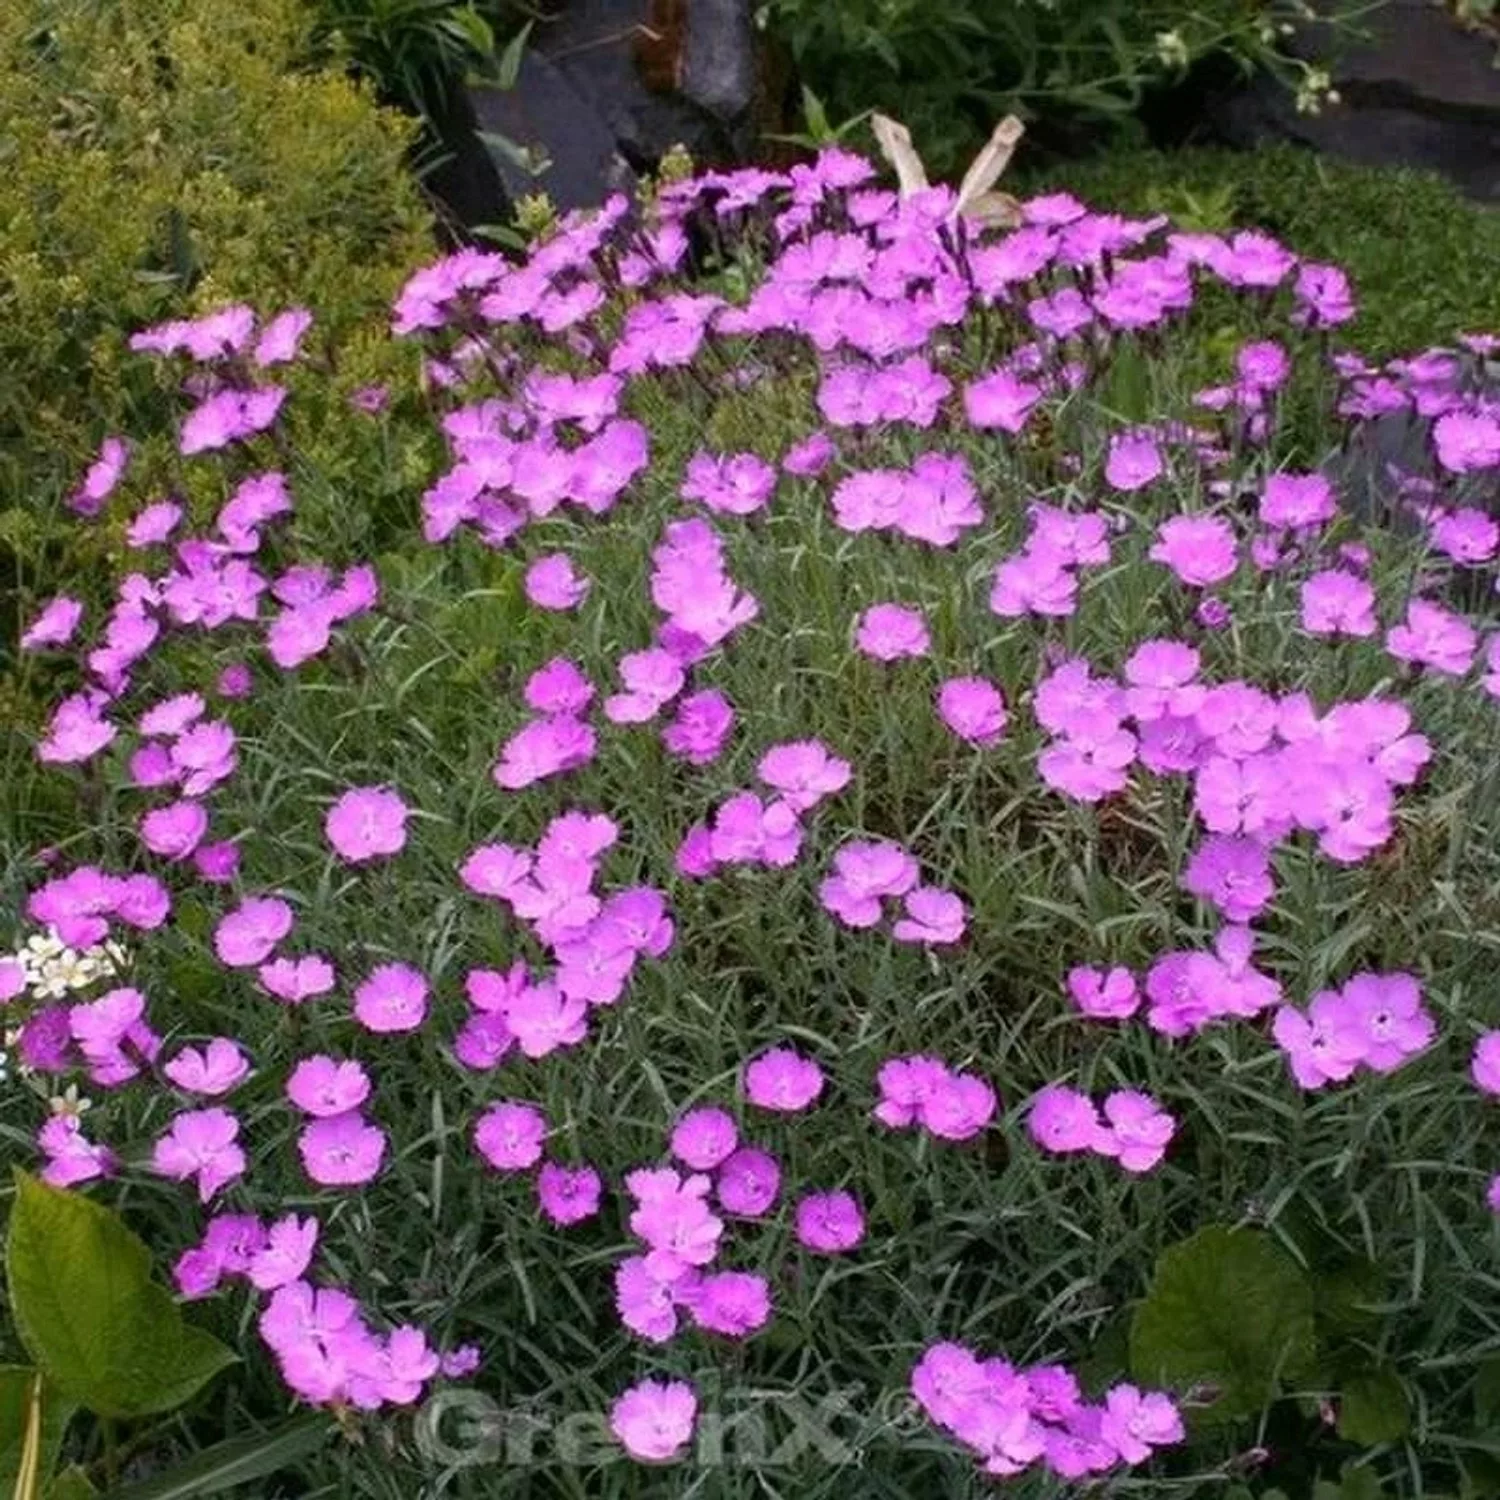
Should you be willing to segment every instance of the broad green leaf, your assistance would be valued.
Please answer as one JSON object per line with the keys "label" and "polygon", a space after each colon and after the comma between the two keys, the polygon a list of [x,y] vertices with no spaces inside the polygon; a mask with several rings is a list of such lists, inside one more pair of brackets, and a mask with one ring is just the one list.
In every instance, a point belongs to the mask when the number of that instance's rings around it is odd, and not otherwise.
{"label": "broad green leaf", "polygon": [[1315,1272],[1313,1279],[1317,1319],[1329,1333],[1353,1333],[1367,1327],[1379,1317],[1378,1307],[1388,1295],[1388,1281],[1385,1271],[1377,1263],[1361,1257],[1346,1257]]}
{"label": "broad green leaf", "polygon": [[[1344,1468],[1339,1492],[1341,1500],[1380,1500],[1383,1491],[1379,1478],[1371,1467],[1351,1464]],[[1437,1500],[1436,1496],[1429,1500]]]}
{"label": "broad green leaf", "polygon": [[1343,1382],[1337,1427],[1339,1435],[1348,1441],[1367,1446],[1397,1441],[1406,1436],[1410,1425],[1409,1405],[1405,1387],[1395,1372],[1386,1366],[1355,1373]]}
{"label": "broad green leaf", "polygon": [[1462,1493],[1465,1500],[1493,1500],[1500,1495],[1500,1461],[1486,1453],[1465,1453],[1460,1460],[1463,1482]]}
{"label": "broad green leaf", "polygon": [[112,1492],[111,1500],[191,1500],[195,1497],[212,1497],[243,1484],[266,1477],[318,1451],[337,1430],[330,1418],[320,1414],[299,1418],[269,1431],[215,1445],[166,1473]]}
{"label": "broad green leaf", "polygon": [[91,1500],[100,1493],[81,1467],[74,1465],[57,1475],[45,1492],[45,1500]]}
{"label": "broad green leaf", "polygon": [[1500,1426],[1500,1357],[1492,1357],[1479,1366],[1473,1392],[1475,1415],[1481,1427]]}
{"label": "broad green leaf", "polygon": [[1211,1226],[1160,1255],[1147,1297],[1134,1311],[1130,1337],[1131,1370],[1139,1383],[1182,1390],[1198,1384],[1216,1388],[1218,1397],[1202,1416],[1213,1421],[1255,1415],[1275,1396],[1280,1380],[1297,1380],[1311,1371],[1316,1359],[1312,1290],[1302,1269],[1262,1231]]}
{"label": "broad green leaf", "polygon": [[[38,1372],[30,1366],[0,1366],[0,1500],[9,1500],[14,1493],[27,1436],[33,1392]],[[75,1409],[44,1378],[41,1391],[41,1421],[37,1471],[42,1477],[50,1474],[56,1462],[64,1431]]]}
{"label": "broad green leaf", "polygon": [[1129,1335],[1130,1319],[1126,1312],[1112,1318],[1092,1342],[1087,1355],[1077,1367],[1077,1373],[1087,1391],[1098,1393],[1126,1378],[1129,1366]]}
{"label": "broad green leaf", "polygon": [[51,1188],[19,1170],[5,1255],[12,1312],[22,1342],[64,1397],[104,1417],[131,1418],[172,1409],[186,1401],[218,1371],[236,1360],[232,1352],[207,1333],[184,1323],[173,1297],[150,1279],[150,1256],[144,1244],[109,1210],[76,1193]]}

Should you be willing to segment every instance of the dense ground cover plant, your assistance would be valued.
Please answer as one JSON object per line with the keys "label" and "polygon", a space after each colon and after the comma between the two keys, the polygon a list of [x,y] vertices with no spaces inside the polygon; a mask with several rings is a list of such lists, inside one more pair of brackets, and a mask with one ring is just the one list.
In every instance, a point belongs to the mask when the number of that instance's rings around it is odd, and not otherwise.
{"label": "dense ground cover plant", "polygon": [[[320,308],[319,359],[337,341],[341,364],[324,403],[341,413],[343,396],[385,374],[388,352],[354,338],[431,244],[426,214],[404,164],[412,129],[335,70],[310,68],[311,18],[299,0],[164,0],[144,6],[91,0],[17,0],[0,8],[0,362],[0,592],[7,640],[17,623],[9,608],[15,581],[78,574],[81,586],[103,566],[98,551],[49,523],[59,499],[108,434],[127,429],[148,438],[157,394],[124,347],[129,329],[244,297],[277,304],[305,296]],[[303,440],[327,444],[326,462],[339,464],[337,426],[321,425],[322,405],[307,404]],[[147,442],[135,458],[149,470],[171,454]]]}
{"label": "dense ground cover plant", "polygon": [[[748,171],[669,186],[643,225],[622,201],[563,225],[521,264],[469,250],[416,273],[394,303],[393,336],[424,351],[424,385],[448,452],[404,514],[373,526],[347,478],[293,441],[317,314],[237,305],[131,337],[177,405],[178,501],[112,447],[71,494],[76,526],[122,528],[131,552],[107,609],[38,597],[22,640],[27,672],[56,702],[28,768],[5,768],[15,957],[0,963],[15,1069],[0,1124],[49,1182],[120,1201],[203,1319],[242,1350],[241,1407],[329,1406],[366,1441],[318,1467],[346,1493],[408,1496],[423,1475],[457,1493],[585,1493],[957,1494],[1089,1480],[1169,1491],[1483,1486],[1499,1307],[1494,1290],[1495,858],[1493,499],[1500,417],[1479,381],[1486,339],[1378,367],[1334,349],[1355,304],[1344,274],[1250,231],[1223,238],[1034,197],[1021,230],[982,234],[955,220],[944,188],[901,202],[859,157],[833,150],[785,175]],[[1430,427],[1401,530],[1356,526],[1320,468],[1351,425],[1398,408]],[[519,1409],[530,1446],[438,1451],[413,1408],[465,1388]],[[771,1428],[811,1409],[833,1424],[858,1477],[821,1447],[723,1433],[746,1410]],[[345,418],[375,453],[396,451],[383,393]],[[1249,305],[1257,336],[1207,339]]]}

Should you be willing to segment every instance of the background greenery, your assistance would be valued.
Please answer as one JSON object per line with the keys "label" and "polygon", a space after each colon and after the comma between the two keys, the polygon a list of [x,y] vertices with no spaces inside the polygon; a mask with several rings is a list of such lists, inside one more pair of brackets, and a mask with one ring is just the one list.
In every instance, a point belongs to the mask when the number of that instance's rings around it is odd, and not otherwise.
{"label": "background greenery", "polygon": [[759,11],[766,31],[789,48],[805,82],[836,121],[873,107],[897,115],[911,128],[924,157],[942,173],[959,171],[1002,114],[1015,111],[1071,144],[1119,138],[1152,90],[1181,79],[1192,66],[1208,61],[1230,69],[1268,68],[1300,90],[1316,83],[1305,66],[1279,50],[1288,30],[1305,18],[1302,6],[1275,0],[949,0],[766,0]]}
{"label": "background greenery", "polygon": [[430,132],[429,145],[435,145],[434,137],[455,122],[457,96],[463,79],[472,72],[490,69],[496,63],[497,49],[538,14],[522,0],[364,0],[306,0],[315,16],[315,40],[373,86],[382,101],[420,119]]}

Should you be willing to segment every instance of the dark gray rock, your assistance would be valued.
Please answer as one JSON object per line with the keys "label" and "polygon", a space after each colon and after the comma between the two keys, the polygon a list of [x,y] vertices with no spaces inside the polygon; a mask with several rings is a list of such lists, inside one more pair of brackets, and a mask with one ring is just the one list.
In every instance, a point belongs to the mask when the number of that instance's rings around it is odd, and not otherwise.
{"label": "dark gray rock", "polygon": [[1403,410],[1360,423],[1352,430],[1345,444],[1326,466],[1344,508],[1362,520],[1414,533],[1418,526],[1402,503],[1401,483],[1404,478],[1429,478],[1433,467],[1430,443],[1431,421]]}
{"label": "dark gray rock", "polygon": [[[561,209],[592,206],[631,182],[679,144],[704,166],[744,161],[757,144],[758,56],[750,0],[560,0],[531,36],[513,89],[481,86],[466,90],[464,119],[449,134],[449,157],[428,183],[462,225],[502,222],[517,197],[544,190]],[[534,173],[527,163],[549,165]]]}
{"label": "dark gray rock", "polygon": [[418,162],[422,185],[429,196],[445,240],[453,244],[461,243],[476,226],[503,223],[510,215],[513,205],[491,155],[475,133],[475,117],[469,99],[463,95],[442,129],[442,141],[431,156]]}
{"label": "dark gray rock", "polygon": [[686,12],[686,35],[682,58],[680,88],[683,95],[721,122],[734,122],[747,116],[753,104],[756,85],[755,39],[748,0],[693,0]]}
{"label": "dark gray rock", "polygon": [[1445,6],[1432,0],[1387,0],[1359,19],[1356,32],[1337,31],[1318,22],[1295,34],[1293,45],[1301,56],[1335,59],[1332,71],[1341,84],[1374,87],[1392,101],[1400,97],[1459,110],[1469,109],[1500,118],[1500,74],[1495,67],[1496,41],[1493,35],[1461,27]]}
{"label": "dark gray rock", "polygon": [[[1390,527],[1404,534],[1416,534],[1421,525],[1407,498],[1410,485],[1426,486],[1464,504],[1475,505],[1500,517],[1500,485],[1492,474],[1471,474],[1458,486],[1438,466],[1432,437],[1433,419],[1409,410],[1401,410],[1354,423],[1341,447],[1323,468],[1335,485],[1342,507],[1363,520]],[[1493,398],[1500,390],[1500,363],[1467,356],[1465,390]]]}
{"label": "dark gray rock", "polygon": [[567,0],[556,8],[555,18],[533,32],[533,46],[542,51],[565,75],[576,92],[587,99],[605,123],[623,154],[638,169],[646,169],[678,142],[701,150],[705,131],[713,127],[691,103],[671,93],[647,89],[636,61],[643,37],[651,31],[652,7],[648,0]]}
{"label": "dark gray rock", "polygon": [[1442,6],[1426,0],[1389,0],[1360,23],[1369,36],[1354,36],[1319,22],[1301,26],[1288,43],[1296,55],[1328,71],[1342,100],[1315,115],[1299,114],[1288,91],[1266,78],[1257,79],[1209,104],[1210,120],[1231,144],[1248,148],[1271,141],[1292,141],[1360,164],[1405,166],[1442,172],[1469,196],[1484,201],[1500,201],[1500,70],[1495,69],[1496,39],[1463,29]]}
{"label": "dark gray rock", "polygon": [[469,97],[474,114],[476,133],[488,151],[505,192],[512,201],[543,190],[560,210],[596,206],[613,192],[631,188],[636,176],[621,154],[614,134],[604,116],[576,89],[564,71],[546,55],[530,49],[523,55],[514,86],[507,89],[489,86],[470,88]]}
{"label": "dark gray rock", "polygon": [[1434,171],[1445,175],[1465,194],[1480,201],[1500,202],[1500,125],[1438,116],[1405,106],[1371,105],[1346,93],[1344,101],[1316,116],[1298,114],[1284,88],[1270,80],[1260,80],[1222,101],[1212,114],[1219,131],[1230,144],[1247,149],[1272,142],[1292,142],[1338,158],[1369,166],[1398,166]]}

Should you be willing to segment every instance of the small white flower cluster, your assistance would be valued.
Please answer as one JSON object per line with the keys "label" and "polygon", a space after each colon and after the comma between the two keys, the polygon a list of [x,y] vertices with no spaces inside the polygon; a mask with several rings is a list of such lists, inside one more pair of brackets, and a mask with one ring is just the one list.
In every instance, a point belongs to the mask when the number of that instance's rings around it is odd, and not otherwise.
{"label": "small white flower cluster", "polygon": [[49,1097],[49,1110],[54,1115],[80,1119],[84,1113],[92,1107],[92,1101],[86,1097],[80,1096],[77,1084],[70,1083],[62,1093]]}
{"label": "small white flower cluster", "polygon": [[1191,62],[1191,54],[1187,43],[1178,30],[1158,32],[1155,38],[1156,54],[1159,62],[1166,68],[1174,70],[1185,70]]}
{"label": "small white flower cluster", "polygon": [[121,946],[113,941],[79,950],[68,946],[50,929],[44,934],[34,934],[17,950],[6,957],[19,964],[25,976],[26,991],[35,999],[58,1000],[68,994],[87,989],[100,981],[117,977],[128,965],[128,955]]}
{"label": "small white flower cluster", "polygon": [[1339,92],[1333,87],[1331,78],[1326,70],[1309,66],[1305,70],[1296,92],[1296,110],[1303,115],[1319,115],[1325,104],[1336,105],[1342,102]]}
{"label": "small white flower cluster", "polygon": [[[31,935],[13,953],[0,953],[0,965],[19,967],[24,985],[19,993],[38,1001],[56,1001],[122,975],[129,963],[129,953],[114,941],[79,949],[68,946],[51,927],[44,932]],[[0,1083],[14,1075],[23,1079],[31,1077],[31,1071],[14,1056],[21,1034],[20,1027],[9,1027],[0,1033]],[[76,1087],[70,1087],[66,1094],[50,1101],[53,1112],[77,1115],[88,1107],[88,1100],[78,1101]],[[13,983],[8,991],[0,992],[0,1000],[15,991]]]}

